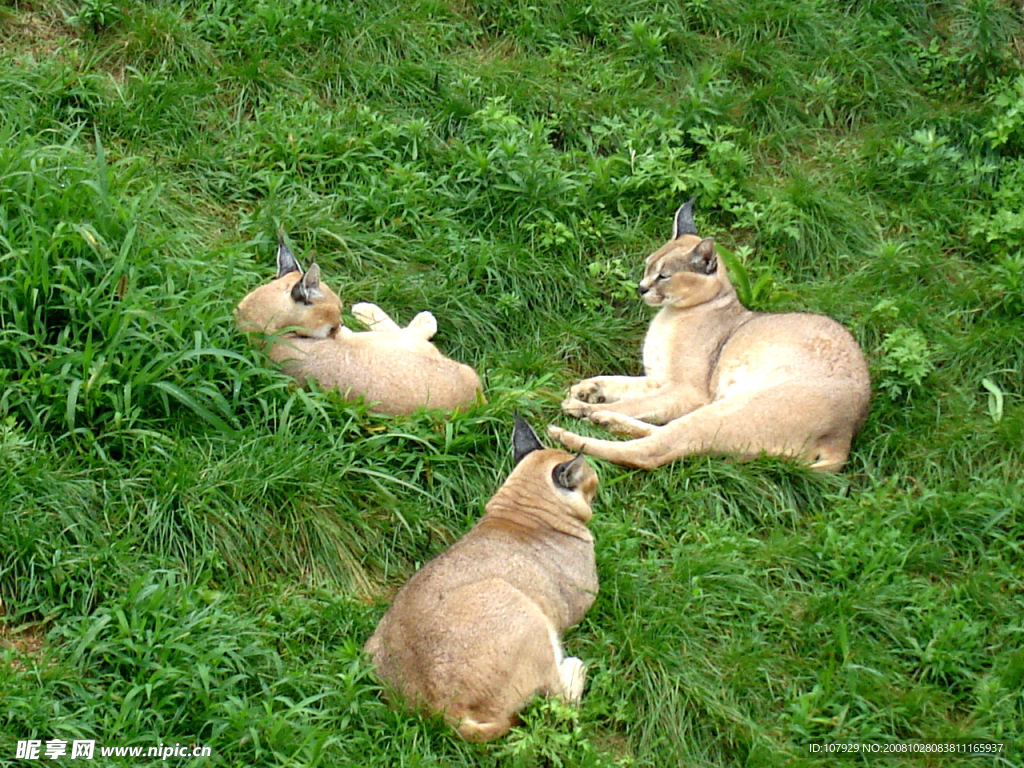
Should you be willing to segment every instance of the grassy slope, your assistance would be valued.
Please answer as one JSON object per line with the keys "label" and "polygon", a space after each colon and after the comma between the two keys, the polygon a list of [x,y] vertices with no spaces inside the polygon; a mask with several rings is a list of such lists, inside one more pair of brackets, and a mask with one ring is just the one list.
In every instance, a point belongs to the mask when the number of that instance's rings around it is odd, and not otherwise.
{"label": "grassy slope", "polygon": [[[114,745],[200,742],[213,748],[212,765],[832,765],[807,751],[812,740],[1008,739],[1024,731],[1022,448],[1024,441],[1024,226],[1019,215],[1024,186],[1024,81],[1015,66],[1021,19],[1009,2],[685,2],[677,8],[643,0],[578,2],[352,3],[282,0],[115,4],[92,0],[78,4],[16,2],[0,8],[0,641],[15,648],[0,661],[0,762],[19,738],[90,738]],[[538,704],[515,735],[490,746],[463,745],[438,724],[386,709],[358,652],[391,589],[469,525],[509,468],[510,413],[525,410],[538,426],[557,419],[559,394],[580,374],[636,371],[647,312],[631,297],[642,256],[666,237],[675,205],[699,192],[698,225],[737,256],[753,307],[823,311],[845,322],[866,347],[876,384],[872,412],[843,476],[820,478],[780,462],[691,459],[647,475],[604,464],[595,524],[603,593],[567,646],[591,665],[589,689],[580,712]],[[439,316],[441,348],[484,372],[490,403],[455,419],[377,419],[324,393],[296,391],[231,332],[232,304],[269,274],[276,228],[284,225],[300,252],[316,251],[328,281],[349,301],[376,300],[404,320],[426,307]]]}

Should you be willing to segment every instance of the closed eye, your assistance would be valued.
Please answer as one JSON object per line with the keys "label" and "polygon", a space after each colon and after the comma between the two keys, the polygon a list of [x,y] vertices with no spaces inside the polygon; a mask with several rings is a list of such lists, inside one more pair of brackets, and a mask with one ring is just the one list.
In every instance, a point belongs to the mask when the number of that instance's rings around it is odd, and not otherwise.
{"label": "closed eye", "polygon": [[661,281],[667,280],[670,276],[671,275],[663,274],[659,274],[656,279],[660,282]]}

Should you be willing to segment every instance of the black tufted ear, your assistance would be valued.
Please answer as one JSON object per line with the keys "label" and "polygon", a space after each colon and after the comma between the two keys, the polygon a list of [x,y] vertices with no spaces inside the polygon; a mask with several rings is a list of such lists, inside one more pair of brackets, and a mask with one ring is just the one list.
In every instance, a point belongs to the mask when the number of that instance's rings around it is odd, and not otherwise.
{"label": "black tufted ear", "polygon": [[293,287],[291,291],[291,295],[294,301],[307,305],[312,304],[314,300],[323,296],[323,294],[319,287],[320,283],[320,268],[315,262],[311,264],[309,269]]}
{"label": "black tufted ear", "polygon": [[526,420],[516,413],[514,417],[513,447],[514,451],[514,460],[517,465],[528,453],[544,448],[535,432]]}
{"label": "black tufted ear", "polygon": [[694,270],[703,274],[708,275],[714,274],[718,267],[718,258],[717,253],[714,247],[714,238],[705,238],[695,247],[690,257],[690,262],[693,266]]}
{"label": "black tufted ear", "polygon": [[278,270],[277,277],[278,278],[295,271],[301,272],[302,269],[294,255],[285,243],[283,231],[279,235],[277,255],[277,266]]}
{"label": "black tufted ear", "polygon": [[552,479],[556,486],[571,491],[578,488],[583,479],[586,460],[582,452],[570,461],[564,462],[556,466],[552,472]]}
{"label": "black tufted ear", "polygon": [[696,235],[697,232],[693,217],[693,206],[697,196],[694,197],[682,204],[675,214],[673,239],[677,239],[684,234],[689,234]]}

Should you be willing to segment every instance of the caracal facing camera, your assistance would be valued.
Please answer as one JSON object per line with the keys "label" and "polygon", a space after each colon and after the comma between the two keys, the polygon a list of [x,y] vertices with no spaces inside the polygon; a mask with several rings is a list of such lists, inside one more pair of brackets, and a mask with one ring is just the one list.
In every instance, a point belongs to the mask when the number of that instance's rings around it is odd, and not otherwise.
{"label": "caracal facing camera", "polygon": [[407,705],[444,716],[466,740],[483,741],[504,735],[516,721],[516,713],[537,694],[579,702],[584,687],[585,667],[578,658],[564,656],[560,639],[563,631],[580,621],[595,599],[598,588],[593,539],[587,527],[598,479],[584,457],[544,448],[529,425],[517,415],[513,438],[516,468],[486,506],[484,516],[460,540],[413,575],[398,593],[365,647],[381,681]]}
{"label": "caracal facing camera", "polygon": [[279,241],[277,256],[278,277],[253,291],[240,302],[235,313],[237,326],[244,332],[273,335],[268,355],[302,385],[315,379],[322,388],[337,388],[346,399],[364,398],[373,411],[391,415],[408,414],[422,407],[450,410],[475,404],[482,386],[474,369],[443,356],[429,340],[436,331],[436,320],[430,312],[420,312],[407,327],[400,327],[378,306],[363,302],[352,307],[353,314],[371,330],[357,333],[341,325],[342,300],[320,279],[320,268],[314,262],[305,273],[281,237]]}
{"label": "caracal facing camera", "polygon": [[644,376],[600,376],[583,380],[571,388],[562,410],[637,439],[622,441],[591,439],[551,425],[549,434],[568,447],[627,466],[652,469],[686,455],[712,453],[751,458],[761,454],[798,458],[818,470],[839,471],[846,462],[852,439],[866,416],[870,392],[868,368],[858,343],[845,328],[827,316],[803,313],[754,313],[741,305],[711,238],[697,236],[690,200],[677,210],[673,239],[648,257],[638,291],[648,305],[661,308],[651,323],[643,348]]}

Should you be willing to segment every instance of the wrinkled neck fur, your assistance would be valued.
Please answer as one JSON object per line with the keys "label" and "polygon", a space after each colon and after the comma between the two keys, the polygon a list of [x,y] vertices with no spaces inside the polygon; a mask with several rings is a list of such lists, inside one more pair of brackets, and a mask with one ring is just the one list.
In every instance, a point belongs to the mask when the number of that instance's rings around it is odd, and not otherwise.
{"label": "wrinkled neck fur", "polygon": [[723,267],[720,265],[716,277],[719,284],[719,290],[712,298],[699,304],[678,307],[674,304],[664,304],[663,308],[683,315],[690,314],[705,314],[710,312],[739,313],[750,312],[739,301],[736,291]]}
{"label": "wrinkled neck fur", "polygon": [[526,536],[542,536],[548,532],[553,531],[589,542],[594,540],[586,524],[570,512],[571,504],[566,500],[555,498],[559,492],[552,487],[537,483],[538,487],[530,488],[531,483],[517,483],[511,486],[507,481],[488,502],[481,523],[489,520],[496,523],[505,523],[516,527]]}

